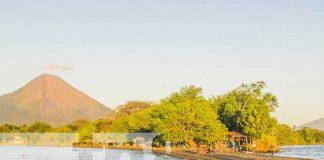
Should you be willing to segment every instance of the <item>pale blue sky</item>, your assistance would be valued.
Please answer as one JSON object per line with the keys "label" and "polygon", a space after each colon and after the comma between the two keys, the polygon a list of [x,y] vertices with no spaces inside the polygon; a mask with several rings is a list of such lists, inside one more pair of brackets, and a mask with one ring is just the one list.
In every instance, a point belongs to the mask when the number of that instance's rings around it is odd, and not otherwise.
{"label": "pale blue sky", "polygon": [[280,107],[276,113],[279,120],[285,123],[298,125],[324,116],[324,14],[324,2],[319,0],[306,1],[290,0],[255,0],[247,1],[187,0],[139,1],[135,0],[123,1],[90,1],[80,0],[76,1],[16,0],[5,0],[0,2],[0,94],[4,94],[15,90],[43,72],[57,74],[77,88],[85,92],[109,107],[114,107],[128,100],[157,100],[168,95],[182,86],[192,84],[203,87],[206,96],[221,94],[238,86],[243,82],[266,81],[270,91],[278,96],[280,103]]}

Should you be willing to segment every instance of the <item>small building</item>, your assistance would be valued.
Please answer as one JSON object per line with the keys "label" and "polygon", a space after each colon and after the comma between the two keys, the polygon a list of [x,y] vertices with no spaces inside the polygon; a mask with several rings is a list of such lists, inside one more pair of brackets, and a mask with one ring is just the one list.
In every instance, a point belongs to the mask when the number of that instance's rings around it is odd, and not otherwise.
{"label": "small building", "polygon": [[132,142],[134,146],[139,146],[145,144],[145,138],[141,137],[137,137],[133,139]]}
{"label": "small building", "polygon": [[105,144],[107,146],[117,146],[118,144],[116,140],[112,139],[108,139]]}
{"label": "small building", "polygon": [[247,140],[247,136],[242,134],[238,132],[233,131],[229,131],[228,134],[228,139],[231,140],[232,140],[240,145],[242,145],[246,144],[248,139]]}

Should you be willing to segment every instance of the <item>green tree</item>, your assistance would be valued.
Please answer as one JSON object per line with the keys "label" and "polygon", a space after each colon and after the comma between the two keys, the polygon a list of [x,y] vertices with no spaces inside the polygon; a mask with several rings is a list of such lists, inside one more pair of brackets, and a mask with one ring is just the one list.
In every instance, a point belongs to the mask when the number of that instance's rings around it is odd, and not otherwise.
{"label": "green tree", "polygon": [[98,132],[105,132],[109,131],[112,124],[112,121],[108,119],[99,119],[94,121],[93,120],[92,125],[94,125]]}
{"label": "green tree", "polygon": [[90,120],[81,118],[82,119],[78,119],[72,122],[72,124],[69,124],[69,126],[72,130],[79,131],[84,127],[88,125],[90,122],[91,124]]}
{"label": "green tree", "polygon": [[121,115],[118,116],[125,116],[130,115],[137,112],[144,110],[152,106],[151,105],[151,104],[147,102],[137,101],[128,101],[126,104],[122,105],[117,108],[117,112]]}
{"label": "green tree", "polygon": [[303,144],[304,142],[302,138],[299,133],[287,125],[283,124],[278,124],[276,128],[276,136],[278,144],[282,146],[285,145],[294,145]]}
{"label": "green tree", "polygon": [[155,125],[154,120],[152,117],[152,116],[154,113],[155,112],[151,109],[153,108],[147,108],[147,109],[140,111],[137,112],[125,117],[126,116],[120,117],[113,122],[111,129],[112,132],[136,132],[140,133],[149,132],[154,132],[154,129]]}
{"label": "green tree", "polygon": [[79,127],[79,132],[78,130],[79,136],[79,140],[80,142],[84,142],[91,143],[93,139],[93,133],[106,132],[109,130],[112,122],[110,120],[106,119],[99,119],[91,122],[83,123]]}
{"label": "green tree", "polygon": [[48,124],[43,122],[36,122],[34,123],[30,126],[28,128],[28,132],[37,133],[44,133],[49,131],[53,128]]}
{"label": "green tree", "polygon": [[194,141],[198,144],[212,144],[225,138],[227,129],[218,119],[216,112],[209,101],[202,96],[202,89],[194,86],[180,88],[181,90],[172,94],[168,97],[161,100],[160,103],[139,112],[129,115],[129,116],[120,118],[113,122],[112,130],[116,132],[120,131],[137,132],[151,132],[162,133],[157,139],[162,143],[169,141],[175,144],[183,144],[187,145]]}
{"label": "green tree", "polygon": [[67,125],[62,126],[57,128],[52,129],[51,132],[56,133],[71,133],[74,131]]}
{"label": "green tree", "polygon": [[1,132],[6,133],[15,132],[19,132],[20,131],[18,126],[8,124],[4,124],[1,126],[0,127]]}
{"label": "green tree", "polygon": [[94,125],[90,123],[83,127],[82,128],[79,132],[79,142],[81,142],[92,143],[93,137],[93,133],[98,132],[98,128]]}
{"label": "green tree", "polygon": [[227,130],[223,124],[221,124],[214,109],[212,108],[211,103],[202,96],[202,89],[194,86],[190,86],[188,87],[184,87],[178,92],[173,93],[168,97],[162,100],[152,111],[151,117],[152,117],[156,132],[162,133],[162,140],[166,141],[170,141],[176,144],[178,143],[182,143],[189,144],[192,140],[198,144],[202,143],[209,144],[220,140],[224,138]]}
{"label": "green tree", "polygon": [[23,125],[19,127],[19,132],[24,133],[28,132],[28,126],[25,124],[23,124]]}
{"label": "green tree", "polygon": [[275,118],[271,116],[271,113],[275,111],[275,109],[278,105],[277,98],[273,94],[269,93],[264,93],[263,91],[267,85],[263,82],[257,82],[250,84],[242,84],[241,86],[225,95],[219,96],[212,98],[213,106],[219,111],[217,111],[221,121],[230,129],[228,130],[237,131],[249,135],[256,138],[261,138],[262,134],[268,134],[272,131],[275,126],[277,122]]}
{"label": "green tree", "polygon": [[320,130],[319,132],[319,130],[305,127],[299,130],[298,131],[305,142],[307,144],[316,144],[323,143],[323,132],[322,134]]}

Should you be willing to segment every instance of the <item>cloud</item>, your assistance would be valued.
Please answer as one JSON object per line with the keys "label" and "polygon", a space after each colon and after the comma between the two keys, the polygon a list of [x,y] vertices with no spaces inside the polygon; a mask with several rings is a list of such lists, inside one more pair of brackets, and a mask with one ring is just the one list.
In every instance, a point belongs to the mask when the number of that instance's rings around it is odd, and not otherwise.
{"label": "cloud", "polygon": [[64,71],[71,70],[71,68],[70,67],[66,65],[56,64],[50,64],[45,66],[44,65],[43,69],[48,70],[57,70]]}

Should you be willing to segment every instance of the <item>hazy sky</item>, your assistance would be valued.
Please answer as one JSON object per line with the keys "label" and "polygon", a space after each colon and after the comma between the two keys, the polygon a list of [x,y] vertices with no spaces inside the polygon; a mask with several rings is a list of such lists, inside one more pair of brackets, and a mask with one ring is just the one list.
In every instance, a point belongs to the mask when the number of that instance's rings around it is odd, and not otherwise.
{"label": "hazy sky", "polygon": [[280,104],[276,114],[281,122],[298,125],[324,116],[324,1],[318,0],[263,0],[236,1],[226,0],[222,1],[212,0],[162,0],[146,1],[128,0],[109,1],[61,0],[52,1],[40,0],[1,0],[0,8],[0,95],[16,90],[41,73],[46,72],[58,75],[74,86],[101,102],[105,105],[112,108],[128,100],[158,100],[183,86],[192,84],[203,87],[205,96],[221,94],[238,86],[243,82],[252,82],[260,80],[264,80],[269,86],[268,90],[278,96]]}

